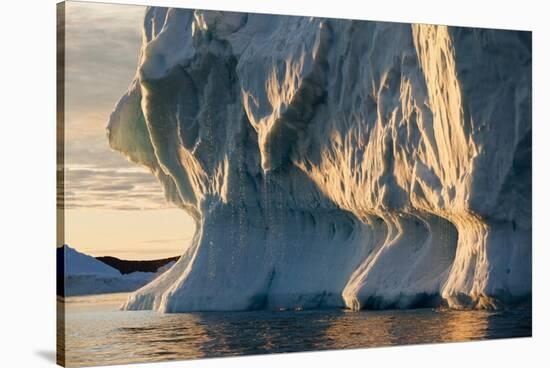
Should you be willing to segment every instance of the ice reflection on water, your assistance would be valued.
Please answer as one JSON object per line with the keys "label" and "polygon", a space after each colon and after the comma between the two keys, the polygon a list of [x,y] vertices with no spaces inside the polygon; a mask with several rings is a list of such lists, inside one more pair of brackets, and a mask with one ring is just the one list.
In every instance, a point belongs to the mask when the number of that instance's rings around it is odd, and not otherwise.
{"label": "ice reflection on water", "polygon": [[125,300],[127,294],[111,294],[99,296],[66,298],[66,358],[68,366],[119,364],[134,362],[147,362],[198,358],[330,349],[359,348],[394,345],[476,340],[490,338],[518,337],[531,336],[531,309],[520,309],[496,312],[484,311],[435,311],[430,309],[354,312],[342,310],[288,311],[281,312],[261,311],[250,312],[163,314],[147,311],[134,312],[118,311],[117,307]]}

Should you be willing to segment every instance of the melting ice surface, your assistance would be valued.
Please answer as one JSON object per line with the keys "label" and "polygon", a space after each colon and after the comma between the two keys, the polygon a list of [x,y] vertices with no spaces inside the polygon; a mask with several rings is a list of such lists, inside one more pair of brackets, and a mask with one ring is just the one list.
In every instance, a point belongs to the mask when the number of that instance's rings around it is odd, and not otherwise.
{"label": "melting ice surface", "polygon": [[494,308],[530,299],[531,287],[531,34],[526,32],[178,9],[148,8],[144,21],[144,39],[136,78],[111,115],[108,127],[109,144],[135,163],[149,167],[164,188],[167,199],[194,217],[197,230],[192,244],[171,270],[128,297],[125,309],[170,312],[346,307],[350,309],[410,307],[441,305],[457,308]]}
{"label": "melting ice surface", "polygon": [[68,366],[103,365],[227,356],[333,349],[358,348],[395,345],[476,340],[490,338],[531,336],[531,309],[501,310],[497,311],[479,310],[460,311],[427,309],[353,312],[344,310],[270,311],[222,312],[163,314],[152,311],[121,311],[117,308],[128,295],[124,294],[108,294],[94,296],[66,298],[66,362]]}

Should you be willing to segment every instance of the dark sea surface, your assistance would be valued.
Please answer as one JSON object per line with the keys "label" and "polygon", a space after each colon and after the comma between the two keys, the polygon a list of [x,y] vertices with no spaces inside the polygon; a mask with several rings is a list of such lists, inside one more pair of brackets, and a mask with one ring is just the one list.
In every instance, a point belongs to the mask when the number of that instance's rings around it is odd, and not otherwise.
{"label": "dark sea surface", "polygon": [[343,310],[224,312],[164,314],[148,311],[119,311],[118,307],[126,300],[127,293],[66,298],[66,324],[65,337],[66,365],[71,366],[86,366],[230,356],[336,349],[360,348],[410,344],[468,341],[476,340],[531,336],[532,323],[531,308],[496,311],[464,311],[421,309],[354,312]]}

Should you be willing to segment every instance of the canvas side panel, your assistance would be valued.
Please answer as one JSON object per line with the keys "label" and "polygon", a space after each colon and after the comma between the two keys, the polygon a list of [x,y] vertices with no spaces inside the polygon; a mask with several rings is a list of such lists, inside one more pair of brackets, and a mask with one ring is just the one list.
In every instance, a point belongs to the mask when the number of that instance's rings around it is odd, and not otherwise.
{"label": "canvas side panel", "polygon": [[65,177],[64,172],[65,122],[65,30],[65,2],[57,3],[57,63],[56,68],[57,72],[56,103],[57,118],[56,129],[57,140],[56,149],[56,186],[57,190],[56,197],[57,234],[56,238],[56,279],[57,299],[56,303],[57,307],[57,349],[56,360],[59,365],[65,366],[65,303],[64,299],[65,293],[64,270],[65,270],[63,246],[65,242],[64,185],[64,181]]}

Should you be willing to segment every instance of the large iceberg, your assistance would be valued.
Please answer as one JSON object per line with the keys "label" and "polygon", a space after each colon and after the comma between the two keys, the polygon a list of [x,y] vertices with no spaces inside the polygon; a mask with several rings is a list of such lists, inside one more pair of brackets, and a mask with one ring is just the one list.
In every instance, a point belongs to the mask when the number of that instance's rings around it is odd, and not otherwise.
{"label": "large iceberg", "polygon": [[163,312],[333,307],[362,308],[401,308],[444,304],[452,308],[489,308],[529,300],[531,293],[531,36],[529,32],[196,10],[149,8],[144,18],[143,43],[136,77],[110,117],[107,130],[111,147],[136,163],[148,167],[164,188],[166,199],[189,213],[196,221],[196,232],[191,245],[170,270],[133,294],[124,306],[128,309],[152,309]]}

